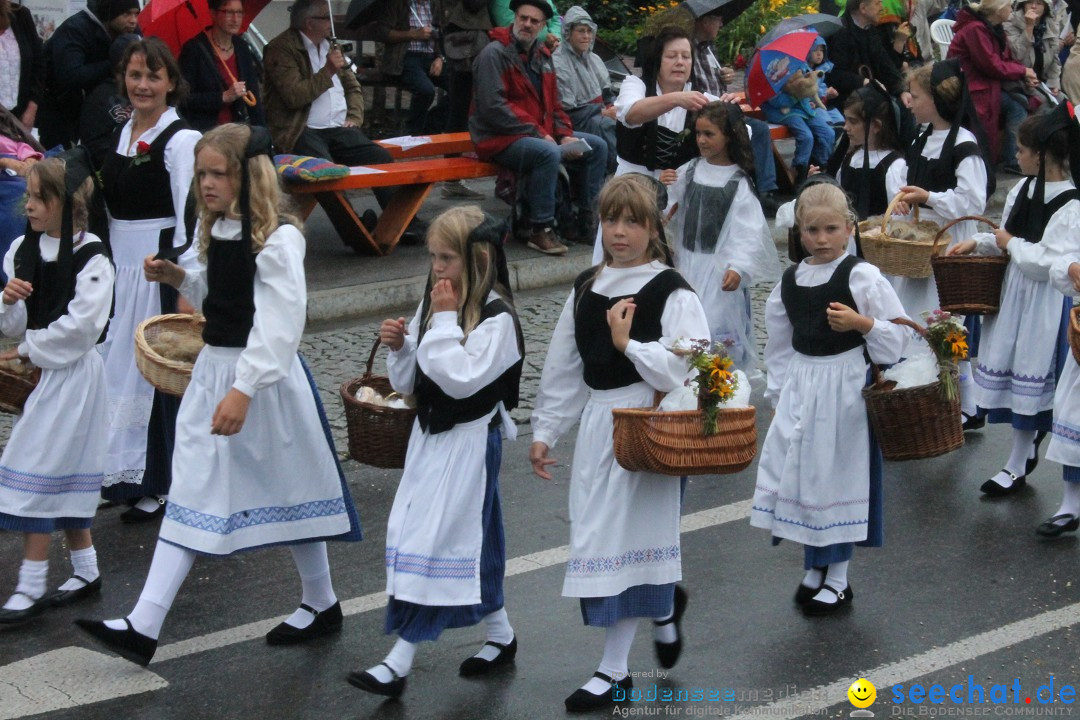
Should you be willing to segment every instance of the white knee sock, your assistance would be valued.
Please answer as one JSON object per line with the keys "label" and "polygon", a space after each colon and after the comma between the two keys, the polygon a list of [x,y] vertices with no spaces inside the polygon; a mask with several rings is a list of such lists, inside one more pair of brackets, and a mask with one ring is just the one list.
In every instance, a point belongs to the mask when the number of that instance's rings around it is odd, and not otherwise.
{"label": "white knee sock", "polygon": [[[194,552],[159,540],[156,546],[150,569],[138,602],[133,610],[127,617],[135,631],[153,639],[157,639],[166,616],[180,587],[192,568],[195,557]],[[127,627],[123,620],[108,620],[105,624],[112,629],[123,630]]]}
{"label": "white knee sock", "polygon": [[367,672],[374,676],[379,682],[385,683],[390,682],[393,678],[387,667],[391,668],[399,677],[405,677],[410,673],[417,646],[403,639],[399,638],[390,652],[381,664],[368,669]]}
{"label": "white knee sock", "polygon": [[[146,496],[139,499],[135,506],[136,508],[145,512],[153,512],[157,511],[161,504],[157,496]],[[159,499],[164,500],[164,495]]]}
{"label": "white knee sock", "polygon": [[[597,671],[609,676],[614,680],[620,680],[628,675],[628,658],[631,646],[635,636],[638,618],[625,618],[606,630],[604,653]],[[598,678],[592,677],[582,688],[594,695],[599,695],[610,691],[610,685]]]}
{"label": "white knee sock", "polygon": [[[319,542],[289,546],[302,583],[302,602],[320,613],[338,602],[332,586],[326,542]],[[300,630],[314,622],[315,616],[305,610],[299,608],[284,622]]]}
{"label": "white knee sock", "polygon": [[[484,617],[483,621],[486,628],[486,641],[507,645],[514,639],[514,631],[508,620],[506,609],[502,608]],[[501,650],[485,643],[474,656],[490,662],[500,654]]]}
{"label": "white knee sock", "polygon": [[973,380],[971,364],[969,360],[963,360],[958,362],[960,400],[962,413],[971,416],[975,415],[977,411],[975,396],[975,384]]}
{"label": "white knee sock", "polygon": [[100,575],[97,563],[97,555],[95,549],[92,545],[86,549],[69,551],[73,570],[73,576],[60,586],[58,590],[65,591],[76,590],[97,579]]}
{"label": "white knee sock", "polygon": [[[847,575],[848,567],[850,560],[841,562],[830,564],[826,573],[824,584],[838,591],[844,590],[848,585]],[[827,590],[823,589],[813,598],[817,601],[830,604],[837,602],[838,598],[834,593]]]}
{"label": "white knee sock", "polygon": [[[1060,515],[1067,514],[1080,517],[1080,483],[1068,482],[1064,482],[1064,495],[1060,506],[1055,515]],[[1058,524],[1065,524],[1069,520],[1063,520]]]}
{"label": "white knee sock", "polygon": [[3,609],[10,610],[23,610],[32,606],[36,600],[40,599],[45,594],[48,570],[48,560],[36,561],[24,559],[21,564],[15,593],[4,604]]}
{"label": "white knee sock", "polygon": [[1005,471],[1011,472],[1017,476],[1023,476],[1025,473],[1027,460],[1029,459],[1037,432],[1033,430],[1018,430],[1014,428],[1011,452],[1003,471],[997,473],[991,479],[1000,486],[1007,488],[1012,486],[1013,481]]}
{"label": "white knee sock", "polygon": [[806,573],[801,583],[804,586],[808,588],[820,588],[824,577],[824,572],[822,568],[815,567],[811,567]]}

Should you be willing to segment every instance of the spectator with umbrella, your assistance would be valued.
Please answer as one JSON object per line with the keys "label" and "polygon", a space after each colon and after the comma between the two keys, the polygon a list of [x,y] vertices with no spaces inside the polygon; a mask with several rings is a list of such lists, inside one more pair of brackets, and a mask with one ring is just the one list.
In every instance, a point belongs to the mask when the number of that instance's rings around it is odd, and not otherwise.
{"label": "spectator with umbrella", "polygon": [[206,0],[213,23],[183,44],[179,57],[182,75],[191,88],[182,109],[184,115],[194,129],[204,132],[218,125],[232,122],[266,125],[266,118],[260,91],[261,64],[241,33],[245,24],[245,7],[241,0]]}
{"label": "spectator with umbrella", "polygon": [[910,102],[910,94],[906,92],[902,75],[898,67],[883,44],[876,28],[878,18],[882,10],[882,0],[850,0],[841,18],[842,28],[828,39],[829,55],[835,65],[827,77],[828,85],[837,89],[838,94],[830,106],[841,108],[850,93],[873,80],[881,82],[892,96],[900,98],[905,108]]}

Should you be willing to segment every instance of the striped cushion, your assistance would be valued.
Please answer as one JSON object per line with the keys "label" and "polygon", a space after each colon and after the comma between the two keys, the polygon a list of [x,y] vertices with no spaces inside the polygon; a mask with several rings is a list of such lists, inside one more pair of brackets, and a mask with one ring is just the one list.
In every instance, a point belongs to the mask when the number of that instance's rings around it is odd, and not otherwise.
{"label": "striped cushion", "polygon": [[349,174],[349,167],[336,164],[324,159],[298,155],[282,154],[274,157],[277,172],[285,181],[300,182],[313,182],[342,177]]}

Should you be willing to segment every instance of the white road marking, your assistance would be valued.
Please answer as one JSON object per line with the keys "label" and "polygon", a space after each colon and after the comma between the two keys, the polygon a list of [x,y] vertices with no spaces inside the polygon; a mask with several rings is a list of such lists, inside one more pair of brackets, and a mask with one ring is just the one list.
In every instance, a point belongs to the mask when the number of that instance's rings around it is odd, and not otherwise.
{"label": "white road marking", "polygon": [[165,688],[169,685],[164,679],[150,671],[114,655],[95,652],[81,647],[66,647],[7,665],[0,669],[0,720],[7,720],[34,714],[71,708]]}
{"label": "white road marking", "polygon": [[[865,678],[875,685],[879,700],[891,699],[891,687],[1000,650],[1024,641],[1080,623],[1080,602],[1008,624],[1000,628],[971,636],[900,661],[884,664],[857,674],[771,704],[760,706],[739,715],[732,716],[729,720],[760,720],[764,715],[773,720],[789,720],[819,713],[830,707],[846,702],[848,687],[860,677]],[[872,708],[880,718],[883,714],[880,707]],[[988,689],[993,683],[983,682],[984,687]],[[1003,678],[1000,683],[1009,682]]]}

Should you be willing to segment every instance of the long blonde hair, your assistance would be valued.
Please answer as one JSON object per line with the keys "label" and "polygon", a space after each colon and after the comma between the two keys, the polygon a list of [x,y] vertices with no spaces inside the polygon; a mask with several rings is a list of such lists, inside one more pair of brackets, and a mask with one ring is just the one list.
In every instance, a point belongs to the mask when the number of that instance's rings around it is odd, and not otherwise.
{"label": "long blonde hair", "polygon": [[199,220],[198,249],[199,259],[205,262],[213,225],[219,219],[228,214],[239,216],[246,211],[250,216],[252,252],[257,253],[264,247],[267,237],[275,231],[282,222],[300,226],[299,220],[279,211],[281,195],[277,174],[269,157],[262,154],[248,160],[250,187],[248,208],[240,208],[240,196],[241,176],[245,152],[252,131],[248,125],[231,123],[214,128],[201,137],[195,147],[196,163],[199,153],[206,148],[213,149],[225,158],[228,177],[233,187],[234,199],[225,213],[212,212],[205,204],[199,190],[199,179],[197,166],[191,190],[196,196],[197,215]]}
{"label": "long blonde hair", "polygon": [[[459,323],[466,337],[479,324],[488,293],[493,289],[505,300],[509,301],[508,291],[496,282],[496,272],[492,256],[494,250],[485,242],[473,243],[471,247],[468,241],[470,234],[485,221],[485,215],[481,208],[475,205],[451,208],[442,213],[430,224],[427,235],[428,248],[434,243],[439,243],[462,258],[463,268],[460,283],[461,298],[458,313]],[[429,301],[425,299],[426,310],[422,326],[425,330],[430,324],[432,312]],[[432,288],[436,280],[433,269],[429,273],[428,289]]]}

